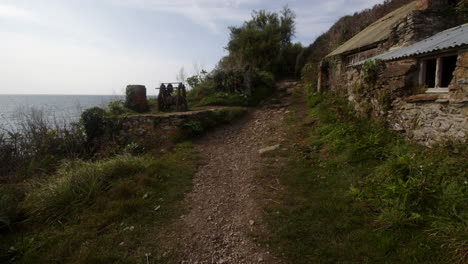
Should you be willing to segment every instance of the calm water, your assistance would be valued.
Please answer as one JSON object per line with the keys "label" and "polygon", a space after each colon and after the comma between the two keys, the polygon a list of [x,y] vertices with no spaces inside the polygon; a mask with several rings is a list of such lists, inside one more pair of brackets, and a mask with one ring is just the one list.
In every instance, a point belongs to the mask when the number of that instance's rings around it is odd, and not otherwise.
{"label": "calm water", "polygon": [[24,119],[24,114],[29,114],[33,111],[42,112],[45,118],[49,121],[56,121],[67,124],[68,123],[79,120],[81,113],[83,110],[93,106],[106,107],[111,101],[124,99],[124,96],[116,95],[0,95],[0,132],[3,130],[15,130],[18,126],[19,122]]}

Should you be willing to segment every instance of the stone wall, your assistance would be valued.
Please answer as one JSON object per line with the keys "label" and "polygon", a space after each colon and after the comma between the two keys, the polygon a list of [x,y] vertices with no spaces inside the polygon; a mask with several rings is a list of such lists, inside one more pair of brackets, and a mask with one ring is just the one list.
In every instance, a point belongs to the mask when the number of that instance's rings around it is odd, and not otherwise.
{"label": "stone wall", "polygon": [[119,120],[120,126],[116,134],[127,142],[137,142],[149,147],[164,146],[170,144],[175,140],[182,136],[184,126],[195,125],[214,114],[218,110],[214,109],[209,109],[209,110],[185,112],[161,114],[143,114],[116,118]]}
{"label": "stone wall", "polygon": [[430,145],[436,142],[453,139],[466,142],[468,107],[467,109],[468,96],[468,53],[465,49],[459,52],[456,69],[448,93],[440,94],[428,94],[423,87],[418,86],[418,59],[409,59],[387,62],[378,67],[378,78],[375,82],[367,83],[361,79],[361,70],[362,66],[344,67],[338,62],[335,68],[331,67],[327,76],[329,87],[338,94],[347,97],[353,103],[357,113],[364,117],[385,118],[392,128],[403,133],[407,138],[426,145]]}
{"label": "stone wall", "polygon": [[466,143],[468,127],[468,51],[461,51],[458,57],[457,63],[457,67],[454,73],[454,77],[449,87],[449,93],[443,94],[418,94],[410,96],[396,98],[392,103],[392,109],[387,116],[389,123],[393,129],[403,132],[407,138],[428,145],[445,140],[458,140]]}

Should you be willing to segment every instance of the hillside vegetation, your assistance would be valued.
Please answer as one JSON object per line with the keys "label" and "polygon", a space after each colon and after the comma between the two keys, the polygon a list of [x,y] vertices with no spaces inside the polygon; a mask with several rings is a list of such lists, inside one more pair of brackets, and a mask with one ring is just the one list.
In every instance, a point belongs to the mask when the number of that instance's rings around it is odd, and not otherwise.
{"label": "hillside vegetation", "polygon": [[[289,132],[284,144],[289,148],[270,155],[259,176],[265,186],[269,186],[278,179],[285,190],[262,193],[269,201],[276,201],[265,206],[269,231],[263,238],[264,243],[281,251],[290,263],[444,263],[467,263],[467,221],[468,211],[466,207],[468,188],[467,176],[468,152],[465,145],[442,144],[431,149],[406,141],[399,135],[389,130],[384,123],[357,117],[348,102],[334,94],[315,93],[308,96],[306,105],[302,91],[297,91],[294,107],[285,124]],[[284,158],[286,165],[280,168],[274,165]]]}

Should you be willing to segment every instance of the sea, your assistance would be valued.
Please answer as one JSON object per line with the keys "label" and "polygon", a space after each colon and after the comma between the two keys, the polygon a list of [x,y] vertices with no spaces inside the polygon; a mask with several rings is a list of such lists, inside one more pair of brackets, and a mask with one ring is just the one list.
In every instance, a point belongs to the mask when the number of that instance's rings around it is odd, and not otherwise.
{"label": "sea", "polygon": [[7,131],[14,132],[19,131],[23,122],[33,114],[41,117],[52,124],[58,124],[64,126],[71,124],[69,123],[79,121],[81,113],[88,108],[96,106],[105,108],[112,101],[125,99],[123,95],[0,95],[0,134]]}

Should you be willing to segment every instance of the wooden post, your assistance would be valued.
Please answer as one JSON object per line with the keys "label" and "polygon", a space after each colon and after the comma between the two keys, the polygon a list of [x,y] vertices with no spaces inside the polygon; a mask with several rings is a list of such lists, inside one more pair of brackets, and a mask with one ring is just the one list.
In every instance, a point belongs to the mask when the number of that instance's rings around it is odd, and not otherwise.
{"label": "wooden post", "polygon": [[441,87],[442,75],[442,67],[443,69],[442,62],[442,58],[440,57],[438,57],[436,63],[436,73],[435,84],[435,88],[439,88]]}
{"label": "wooden post", "polygon": [[428,61],[422,60],[421,60],[419,67],[419,83],[420,85],[424,85],[426,81],[427,62]]}
{"label": "wooden post", "polygon": [[179,108],[179,103],[180,93],[181,85],[179,84],[177,88],[176,103],[176,109],[177,111],[181,110]]}

